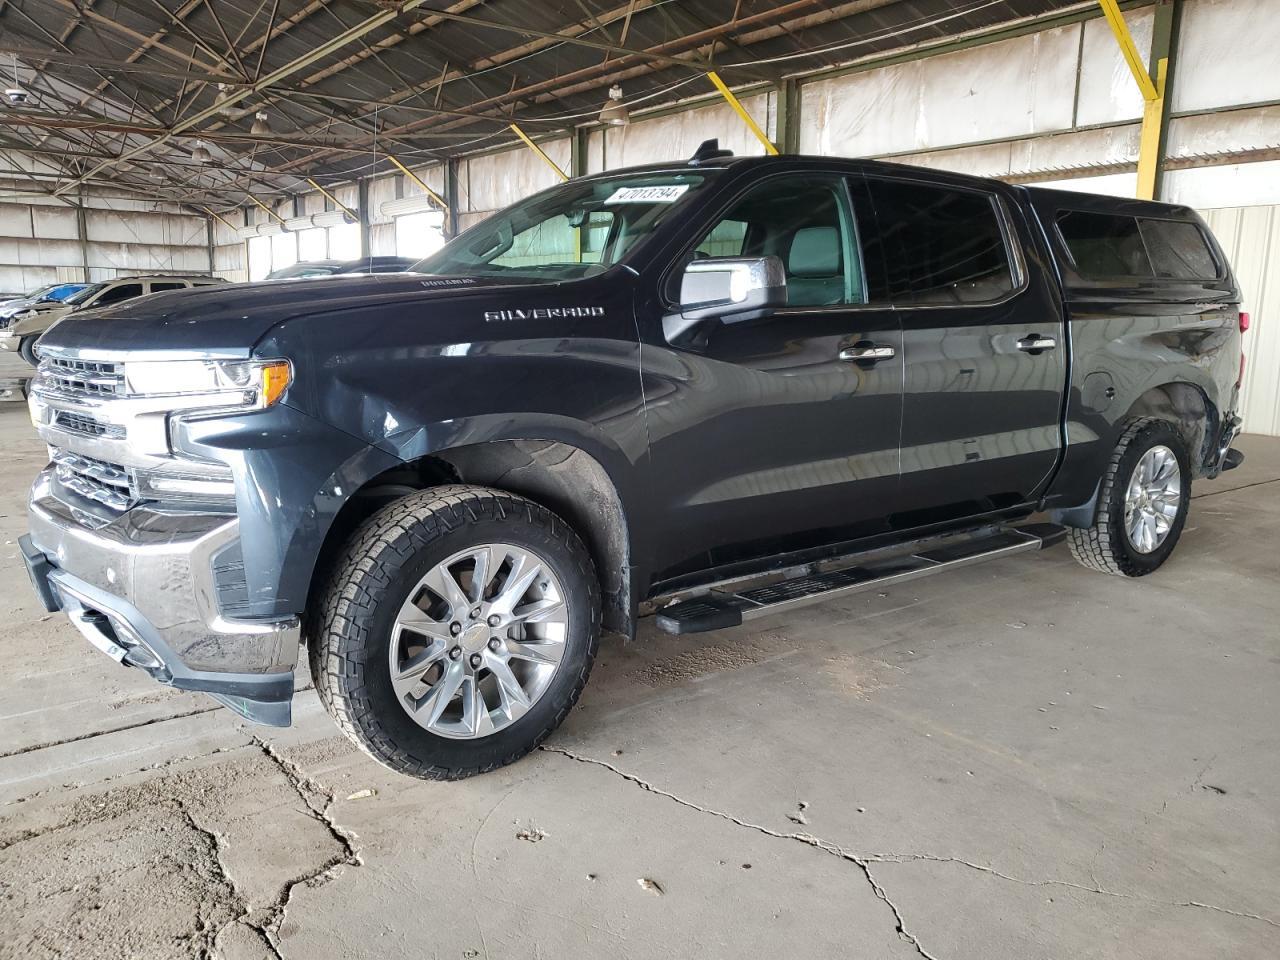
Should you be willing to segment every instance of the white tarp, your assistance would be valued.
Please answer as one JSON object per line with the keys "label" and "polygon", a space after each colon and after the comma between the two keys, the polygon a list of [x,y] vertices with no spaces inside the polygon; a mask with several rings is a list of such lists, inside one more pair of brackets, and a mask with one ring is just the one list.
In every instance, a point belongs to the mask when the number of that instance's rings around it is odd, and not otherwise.
{"label": "white tarp", "polygon": [[801,92],[801,151],[807,153],[870,156],[927,150],[945,146],[1069,129],[1071,125],[1079,28],[1073,25],[937,57],[921,59],[805,84]]}

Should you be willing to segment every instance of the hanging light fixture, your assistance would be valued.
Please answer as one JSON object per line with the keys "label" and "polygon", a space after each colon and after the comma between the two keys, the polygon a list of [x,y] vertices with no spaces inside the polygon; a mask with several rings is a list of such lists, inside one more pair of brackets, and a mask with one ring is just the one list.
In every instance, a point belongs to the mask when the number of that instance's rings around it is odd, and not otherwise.
{"label": "hanging light fixture", "polygon": [[258,111],[255,115],[255,119],[251,127],[250,134],[256,136],[269,136],[271,133],[271,129],[268,123],[268,114],[264,111]]}
{"label": "hanging light fixture", "polygon": [[629,111],[622,99],[623,95],[622,88],[616,84],[610,87],[607,100],[599,115],[599,122],[614,126],[628,125],[630,121]]}
{"label": "hanging light fixture", "polygon": [[18,70],[18,61],[16,53],[13,57],[13,71],[14,77],[12,86],[5,89],[4,94],[8,103],[13,106],[25,106],[31,103],[32,95],[20,84]]}
{"label": "hanging light fixture", "polygon": [[217,85],[218,92],[215,97],[215,106],[217,106],[219,113],[225,116],[229,116],[233,115],[235,109],[234,105],[227,105],[226,101],[228,96],[228,85],[220,82]]}
{"label": "hanging light fixture", "polygon": [[198,163],[205,164],[212,162],[212,156],[203,141],[197,141],[196,146],[192,153],[192,160]]}

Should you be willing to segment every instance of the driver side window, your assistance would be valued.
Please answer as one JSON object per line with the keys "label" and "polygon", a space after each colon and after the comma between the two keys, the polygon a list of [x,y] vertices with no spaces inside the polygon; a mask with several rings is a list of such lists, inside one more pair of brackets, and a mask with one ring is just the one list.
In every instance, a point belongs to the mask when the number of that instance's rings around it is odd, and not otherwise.
{"label": "driver side window", "polygon": [[865,287],[853,219],[842,183],[836,178],[791,176],[770,180],[747,193],[711,228],[694,250],[693,258],[778,256],[785,267],[789,306],[822,306],[865,302]]}

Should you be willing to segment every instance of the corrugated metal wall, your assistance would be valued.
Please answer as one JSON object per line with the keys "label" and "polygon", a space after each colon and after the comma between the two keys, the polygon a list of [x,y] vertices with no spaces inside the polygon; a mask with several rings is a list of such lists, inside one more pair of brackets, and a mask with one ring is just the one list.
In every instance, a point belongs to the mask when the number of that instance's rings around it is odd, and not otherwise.
{"label": "corrugated metal wall", "polygon": [[1247,361],[1243,402],[1244,431],[1280,437],[1280,206],[1226,208],[1202,211],[1229,259],[1242,289],[1246,308],[1251,314],[1251,328],[1244,337]]}

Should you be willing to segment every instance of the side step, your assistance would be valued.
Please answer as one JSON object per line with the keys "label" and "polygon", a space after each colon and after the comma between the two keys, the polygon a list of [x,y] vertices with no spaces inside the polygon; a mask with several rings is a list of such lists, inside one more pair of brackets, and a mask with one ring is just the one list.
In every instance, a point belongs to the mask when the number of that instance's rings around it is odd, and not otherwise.
{"label": "side step", "polygon": [[857,554],[828,564],[848,564],[835,570],[806,570],[790,578],[755,587],[744,584],[711,589],[706,593],[671,604],[656,614],[657,627],[670,634],[684,634],[728,628],[747,621],[866,590],[904,582],[943,571],[1027,551],[1043,549],[1066,538],[1066,528],[1044,522],[1013,528],[999,528],[968,539],[953,537],[925,546],[917,543],[915,551],[890,554],[880,551],[861,561]]}

